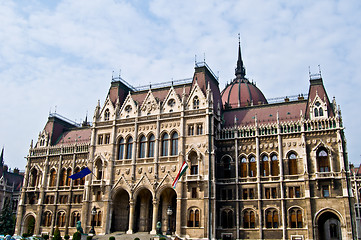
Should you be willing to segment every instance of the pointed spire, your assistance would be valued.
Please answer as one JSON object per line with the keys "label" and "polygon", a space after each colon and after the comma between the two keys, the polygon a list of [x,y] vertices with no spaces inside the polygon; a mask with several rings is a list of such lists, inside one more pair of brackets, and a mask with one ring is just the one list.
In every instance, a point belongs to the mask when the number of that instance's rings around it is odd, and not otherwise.
{"label": "pointed spire", "polygon": [[3,165],[4,164],[3,157],[4,151],[4,147],[3,147],[1,152],[0,159],[0,164]]}
{"label": "pointed spire", "polygon": [[240,38],[240,34],[238,34],[239,44],[238,58],[237,63],[237,68],[235,70],[235,74],[237,78],[239,78],[243,79],[245,77],[246,73],[246,71],[244,67],[242,58],[241,53]]}

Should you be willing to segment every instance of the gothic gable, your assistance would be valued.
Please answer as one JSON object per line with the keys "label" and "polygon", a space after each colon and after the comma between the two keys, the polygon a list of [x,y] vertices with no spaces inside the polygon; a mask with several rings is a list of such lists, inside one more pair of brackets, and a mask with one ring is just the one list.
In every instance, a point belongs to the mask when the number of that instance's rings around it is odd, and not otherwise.
{"label": "gothic gable", "polygon": [[205,108],[207,100],[203,92],[199,86],[197,82],[194,85],[193,89],[191,91],[186,104],[188,110],[198,109]]}
{"label": "gothic gable", "polygon": [[141,115],[144,116],[152,114],[156,114],[160,113],[160,109],[158,100],[155,98],[151,90],[152,89],[150,89],[142,104],[140,108],[141,112]]}
{"label": "gothic gable", "polygon": [[137,110],[137,106],[130,93],[129,93],[124,102],[122,106],[119,111],[119,116],[120,118],[124,118],[135,117],[136,116],[138,111]]}
{"label": "gothic gable", "polygon": [[175,91],[173,87],[174,86],[172,86],[169,91],[167,96],[164,101],[162,107],[162,111],[163,113],[176,112],[181,111],[181,107],[182,107],[181,101]]}

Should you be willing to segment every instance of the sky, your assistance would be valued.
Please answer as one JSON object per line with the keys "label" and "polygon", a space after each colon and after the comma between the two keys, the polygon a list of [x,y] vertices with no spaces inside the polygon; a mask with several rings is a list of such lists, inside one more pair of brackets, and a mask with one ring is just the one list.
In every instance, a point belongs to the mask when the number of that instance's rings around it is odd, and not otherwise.
{"label": "sky", "polygon": [[318,73],[320,67],[323,80],[330,99],[334,97],[341,108],[347,142],[349,161],[356,164],[361,164],[361,153],[358,138],[361,134],[360,122],[361,116],[360,106],[361,74],[361,1],[357,0],[297,0],[293,1],[229,0],[170,1],[166,0],[134,1],[110,0],[68,0],[54,1],[16,0],[0,0],[0,147],[4,147],[4,161],[11,168],[24,169],[31,140],[37,141],[38,135],[45,125],[50,112],[55,112],[77,122],[82,122],[87,114],[91,120],[99,98],[103,104],[113,76],[120,76],[134,87],[192,77],[194,72],[194,62],[204,60],[219,77],[221,90],[233,78],[237,59],[238,33],[241,37],[242,55],[248,78],[254,81],[267,98],[273,98],[308,93],[309,83],[309,72]]}

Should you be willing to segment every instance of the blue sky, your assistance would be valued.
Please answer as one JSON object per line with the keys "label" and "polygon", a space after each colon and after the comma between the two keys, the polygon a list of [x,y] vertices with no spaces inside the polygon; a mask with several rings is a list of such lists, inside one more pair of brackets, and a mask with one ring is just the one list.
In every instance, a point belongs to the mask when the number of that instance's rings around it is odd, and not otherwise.
{"label": "blue sky", "polygon": [[5,161],[12,168],[24,169],[31,138],[35,141],[47,120],[49,111],[54,111],[68,118],[78,121],[84,120],[86,112],[91,119],[98,100],[104,101],[114,70],[116,76],[121,68],[121,76],[134,86],[142,85],[192,77],[194,69],[194,59],[202,60],[205,56],[206,61],[215,73],[219,72],[221,88],[234,77],[234,69],[236,64],[238,40],[237,35],[241,34],[242,52],[248,79],[255,81],[266,97],[271,98],[308,92],[309,82],[308,66],[312,73],[317,73],[320,64],[324,82],[329,98],[335,97],[341,108],[346,133],[349,161],[359,164],[361,160],[358,138],[361,133],[359,123],[361,118],[360,103],[361,50],[361,2],[357,0],[337,1],[258,1],[173,1],[159,0],[147,1],[95,0],[91,1],[81,0],[46,1],[24,0],[20,1],[0,0],[0,108],[2,112],[0,120],[0,146],[5,146]]}

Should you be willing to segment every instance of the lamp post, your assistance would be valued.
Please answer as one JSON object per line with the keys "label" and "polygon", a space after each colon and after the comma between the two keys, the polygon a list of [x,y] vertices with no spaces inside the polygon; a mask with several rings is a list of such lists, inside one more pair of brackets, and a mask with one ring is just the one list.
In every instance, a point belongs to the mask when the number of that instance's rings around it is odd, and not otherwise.
{"label": "lamp post", "polygon": [[167,210],[168,220],[168,226],[167,230],[166,235],[171,235],[170,223],[170,219],[173,212],[170,205],[169,205]]}
{"label": "lamp post", "polygon": [[95,235],[95,232],[94,227],[95,223],[94,218],[95,220],[95,215],[97,214],[96,207],[94,206],[91,211],[92,218],[92,222],[91,224],[92,226],[90,232],[89,230],[89,234]]}

